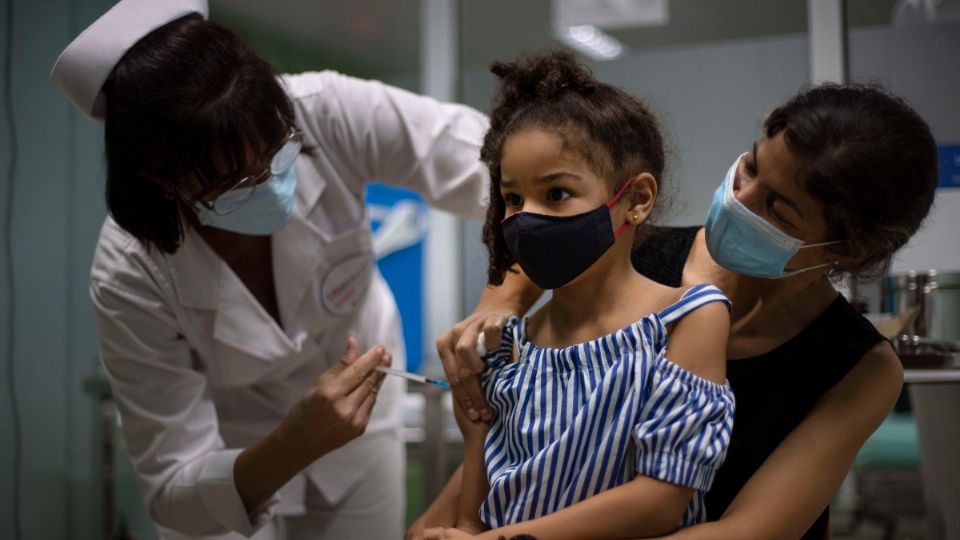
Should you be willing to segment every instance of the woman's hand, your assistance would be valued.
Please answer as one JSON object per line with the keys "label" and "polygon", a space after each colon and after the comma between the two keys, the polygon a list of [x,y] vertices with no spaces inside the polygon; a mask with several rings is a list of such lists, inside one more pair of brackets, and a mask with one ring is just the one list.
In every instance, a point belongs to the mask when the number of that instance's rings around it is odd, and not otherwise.
{"label": "woman's hand", "polygon": [[347,351],[338,363],[317,377],[314,383],[289,413],[283,425],[284,434],[292,441],[313,457],[310,462],[358,437],[364,433],[385,375],[374,370],[378,365],[389,366],[392,358],[382,345],[376,345],[358,357],[359,345],[356,339],[352,337],[347,340]]}
{"label": "woman's hand", "polygon": [[454,401],[458,403],[469,420],[488,422],[492,419],[492,413],[487,405],[478,378],[485,368],[478,345],[482,342],[484,350],[491,350],[499,346],[504,325],[513,312],[495,309],[481,309],[479,305],[477,310],[440,337],[437,342],[437,349],[454,396]]}
{"label": "woman's hand", "polygon": [[488,352],[499,346],[503,328],[510,316],[524,314],[543,293],[516,265],[507,274],[502,285],[485,287],[477,306],[473,313],[439,338],[436,345],[455,400],[460,403],[470,420],[489,422],[494,417],[487,404],[480,386],[479,375],[485,367],[477,348],[481,334],[484,347]]}
{"label": "woman's hand", "polygon": [[454,400],[453,407],[454,417],[464,439],[465,446],[475,445],[483,446],[489,426],[488,422],[480,420],[478,421],[471,420],[468,416],[462,405],[459,401]]}

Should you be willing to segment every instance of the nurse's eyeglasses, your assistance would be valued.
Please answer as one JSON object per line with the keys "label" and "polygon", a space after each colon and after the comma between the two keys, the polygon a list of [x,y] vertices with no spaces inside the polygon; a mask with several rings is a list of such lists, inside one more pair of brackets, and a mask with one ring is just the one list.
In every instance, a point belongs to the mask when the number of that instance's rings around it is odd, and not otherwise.
{"label": "nurse's eyeglasses", "polygon": [[203,206],[219,215],[224,215],[235,211],[242,207],[253,195],[258,187],[274,175],[282,173],[293,165],[303,146],[302,131],[292,130],[272,159],[270,165],[260,173],[243,177],[229,188],[218,195],[212,203],[200,198],[194,199],[193,204]]}

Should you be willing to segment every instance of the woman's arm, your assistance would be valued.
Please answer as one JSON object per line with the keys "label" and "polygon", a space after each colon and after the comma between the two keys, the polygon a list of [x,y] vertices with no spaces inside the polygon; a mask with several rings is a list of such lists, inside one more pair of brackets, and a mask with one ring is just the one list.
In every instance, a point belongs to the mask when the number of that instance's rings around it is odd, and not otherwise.
{"label": "woman's arm", "polygon": [[454,473],[439,495],[421,516],[411,524],[406,533],[405,540],[422,540],[425,529],[438,527],[443,528],[452,528],[456,526],[459,506],[459,494],[462,481],[463,467],[462,464]]}
{"label": "woman's arm", "polygon": [[808,416],[784,440],[750,479],[718,521],[684,529],[667,538],[675,540],[699,540],[735,538],[746,539],[797,539],[811,526],[833,497],[847,473],[860,448],[893,407],[902,387],[902,365],[888,343],[882,342],[873,347],[841,381],[824,395]]}
{"label": "woman's arm", "polygon": [[646,477],[638,477],[628,483],[606,491],[557,512],[532,520],[496,529],[480,534],[475,538],[496,540],[502,536],[508,538],[517,535],[530,535],[540,540],[578,540],[586,538],[597,540],[651,536],[675,529],[678,525],[693,493],[693,490]]}

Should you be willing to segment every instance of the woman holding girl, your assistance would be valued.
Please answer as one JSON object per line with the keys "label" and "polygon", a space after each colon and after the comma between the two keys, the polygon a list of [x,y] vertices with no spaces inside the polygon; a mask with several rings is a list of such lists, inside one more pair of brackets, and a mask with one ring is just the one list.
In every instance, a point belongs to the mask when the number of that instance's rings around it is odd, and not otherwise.
{"label": "woman holding girl", "polygon": [[[820,85],[802,91],[765,117],[761,136],[738,157],[721,180],[704,227],[652,228],[635,242],[632,259],[638,272],[669,286],[682,287],[704,282],[716,285],[732,302],[730,333],[725,348],[727,375],[737,400],[737,414],[727,457],[705,499],[708,521],[676,531],[671,539],[744,538],[825,538],[829,524],[829,504],[861,446],[886,416],[900,393],[903,371],[891,346],[835,291],[832,280],[839,276],[870,277],[883,272],[893,255],[918,229],[931,208],[937,184],[937,152],[929,126],[903,100],[876,86]],[[536,297],[536,287],[516,278],[499,290],[490,289],[473,315],[437,342],[457,399],[472,420],[491,416],[472,374],[481,372],[473,347],[482,332],[488,348],[496,347],[500,329],[511,314],[524,312]],[[459,472],[428,511],[411,528],[407,536],[416,537],[425,525],[451,524]]]}

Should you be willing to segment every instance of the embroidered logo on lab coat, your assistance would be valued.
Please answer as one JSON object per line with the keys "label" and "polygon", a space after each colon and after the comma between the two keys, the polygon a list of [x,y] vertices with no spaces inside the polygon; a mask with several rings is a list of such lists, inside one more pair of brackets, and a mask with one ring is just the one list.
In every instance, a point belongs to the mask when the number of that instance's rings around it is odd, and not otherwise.
{"label": "embroidered logo on lab coat", "polygon": [[323,279],[322,288],[322,300],[325,308],[332,313],[340,315],[348,314],[357,310],[364,297],[369,284],[374,262],[371,254],[367,253],[343,260],[331,269]]}

